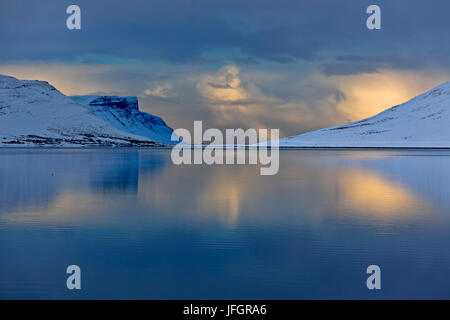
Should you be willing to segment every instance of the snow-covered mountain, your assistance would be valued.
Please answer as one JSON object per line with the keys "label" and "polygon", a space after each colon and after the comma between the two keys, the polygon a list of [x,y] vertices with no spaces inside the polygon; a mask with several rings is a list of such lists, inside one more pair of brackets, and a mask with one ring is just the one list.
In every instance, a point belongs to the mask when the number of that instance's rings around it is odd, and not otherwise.
{"label": "snow-covered mountain", "polygon": [[173,130],[167,126],[165,122],[159,117],[139,111],[138,102],[137,97],[98,96],[71,96],[73,100],[91,110],[99,117],[105,120],[116,128],[129,133],[147,138],[154,141],[171,144],[171,137]]}
{"label": "snow-covered mountain", "polygon": [[[80,104],[73,99],[62,94],[47,82],[31,80],[19,80],[13,77],[0,75],[0,145],[16,145],[23,146],[48,145],[65,146],[88,145],[146,146],[150,146],[168,142],[172,130],[166,126],[160,118],[145,114],[138,111],[136,98],[102,97],[103,101],[124,101],[127,105],[125,109],[133,109],[132,113],[111,111],[112,117],[106,116],[108,104],[106,103],[102,106],[88,106]],[[158,124],[161,134],[157,135],[151,130],[151,134],[146,134],[143,130],[139,132],[130,124],[134,122],[139,123],[146,122]],[[123,121],[124,127],[118,127],[117,122]],[[115,105],[110,108],[118,109]],[[98,111],[103,107],[103,112]],[[110,118],[115,117],[113,122]]]}
{"label": "snow-covered mountain", "polygon": [[446,82],[400,105],[388,109],[372,117],[343,125],[336,126],[281,139],[279,141],[281,147],[443,147],[450,148],[450,82]]}

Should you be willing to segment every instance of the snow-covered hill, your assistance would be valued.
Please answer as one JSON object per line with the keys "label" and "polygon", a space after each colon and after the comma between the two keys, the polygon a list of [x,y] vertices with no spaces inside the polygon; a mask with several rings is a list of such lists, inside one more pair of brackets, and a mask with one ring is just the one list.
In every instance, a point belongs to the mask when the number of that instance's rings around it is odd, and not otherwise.
{"label": "snow-covered hill", "polygon": [[336,126],[278,140],[281,147],[446,147],[450,148],[450,82],[446,82],[418,96],[403,104],[388,109],[372,117],[343,125]]}
{"label": "snow-covered hill", "polygon": [[[131,130],[121,130],[116,125],[117,118],[112,124],[107,117],[100,116],[89,107],[84,106],[69,97],[65,96],[48,83],[43,81],[25,80],[19,80],[12,77],[0,75],[0,145],[7,146],[17,145],[22,146],[50,145],[63,146],[90,145],[149,146],[157,144],[163,140],[167,141],[166,137],[160,141],[153,137],[141,135]],[[140,113],[139,118],[153,119],[153,116]],[[124,122],[129,123],[135,114],[133,112]],[[172,129],[166,128],[167,135]],[[119,112],[115,116],[120,117]]]}
{"label": "snow-covered hill", "polygon": [[91,110],[99,117],[105,120],[118,129],[129,133],[147,138],[154,141],[171,144],[171,137],[173,130],[167,126],[165,122],[159,117],[139,111],[138,102],[137,97],[98,96],[71,96],[73,100]]}

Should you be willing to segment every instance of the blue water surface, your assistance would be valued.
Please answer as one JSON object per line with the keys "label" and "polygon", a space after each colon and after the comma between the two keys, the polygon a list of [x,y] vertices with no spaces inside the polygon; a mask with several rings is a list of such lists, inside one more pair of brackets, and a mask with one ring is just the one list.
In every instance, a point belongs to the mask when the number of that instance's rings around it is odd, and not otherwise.
{"label": "blue water surface", "polygon": [[[450,150],[280,150],[280,170],[276,176],[261,176],[259,165],[172,165],[169,150],[133,149],[0,149],[0,299],[311,299],[450,298]],[[66,268],[73,264],[81,266],[82,290],[68,290]],[[366,268],[373,263],[381,268],[381,290],[368,290]]]}

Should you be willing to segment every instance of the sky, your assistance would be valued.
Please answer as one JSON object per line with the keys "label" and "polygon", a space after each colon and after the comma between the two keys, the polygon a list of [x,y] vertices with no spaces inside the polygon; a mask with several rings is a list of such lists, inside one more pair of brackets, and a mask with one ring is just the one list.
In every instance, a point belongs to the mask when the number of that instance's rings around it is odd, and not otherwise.
{"label": "sky", "polygon": [[[141,110],[160,116],[173,128],[191,129],[195,120],[203,120],[203,128],[278,128],[282,137],[364,118],[401,103],[445,81],[450,80],[450,0],[423,1],[419,0],[317,0],[313,1],[263,0],[193,0],[189,1],[167,0],[90,0],[38,0],[1,0],[0,5],[0,73],[23,79],[46,80],[66,95],[100,94],[138,96]],[[66,26],[66,7],[76,3],[81,9],[81,30],[68,30]],[[366,27],[367,7],[373,3],[381,7],[381,30],[370,30]]]}

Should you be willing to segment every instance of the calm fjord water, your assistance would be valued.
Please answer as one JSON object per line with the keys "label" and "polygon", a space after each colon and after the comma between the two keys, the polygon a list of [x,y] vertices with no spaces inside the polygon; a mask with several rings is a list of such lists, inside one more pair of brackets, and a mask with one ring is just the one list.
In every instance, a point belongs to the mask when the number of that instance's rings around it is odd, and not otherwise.
{"label": "calm fjord water", "polygon": [[[440,150],[372,150],[296,150],[280,151],[280,172],[274,176],[259,176],[259,166],[176,166],[171,163],[169,150],[126,149],[65,150],[61,149],[0,149],[0,298],[63,298],[211,299],[392,298],[450,298],[450,151]],[[80,265],[82,274],[82,290],[66,290],[66,267],[72,264]],[[366,267],[372,264],[380,265],[382,272],[381,291],[366,289]]]}

